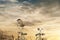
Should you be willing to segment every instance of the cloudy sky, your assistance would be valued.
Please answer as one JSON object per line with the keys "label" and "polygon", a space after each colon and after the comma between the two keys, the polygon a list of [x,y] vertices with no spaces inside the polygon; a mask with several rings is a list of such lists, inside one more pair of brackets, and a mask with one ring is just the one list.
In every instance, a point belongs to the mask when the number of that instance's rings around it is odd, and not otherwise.
{"label": "cloudy sky", "polygon": [[[16,24],[17,25],[17,22],[16,21],[19,18],[22,19],[26,26],[25,27],[27,28],[25,30],[26,30],[26,32],[30,32],[28,33],[29,34],[29,36],[32,36],[35,35],[38,32],[36,30],[38,27],[40,28],[40,27],[43,27],[44,28],[44,31],[47,31],[45,32],[46,33],[46,37],[48,38],[48,40],[60,40],[60,5],[59,5],[60,0],[21,0],[17,2],[20,3],[21,2],[23,4],[25,2],[25,3],[31,3],[32,4],[27,6],[26,5],[20,5],[20,4],[7,4],[7,5],[5,4],[4,5],[0,5],[1,8],[0,8],[0,29],[2,29],[2,30],[6,30],[6,31],[13,31],[14,32],[18,31]],[[8,1],[15,2],[15,0],[4,0],[5,3],[7,1],[8,2]],[[30,24],[30,25],[27,25],[27,24]],[[2,0],[0,0],[1,2]],[[4,6],[3,8],[2,6]],[[30,28],[32,29],[30,30]],[[34,30],[32,31],[32,30]],[[31,35],[32,34],[32,35]],[[55,39],[56,38],[56,39]]]}
{"label": "cloudy sky", "polygon": [[17,1],[22,2],[27,1],[31,3],[38,3],[43,2],[47,3],[50,2],[48,3],[53,2],[60,2],[60,0],[0,0],[1,1],[15,1],[13,2]]}

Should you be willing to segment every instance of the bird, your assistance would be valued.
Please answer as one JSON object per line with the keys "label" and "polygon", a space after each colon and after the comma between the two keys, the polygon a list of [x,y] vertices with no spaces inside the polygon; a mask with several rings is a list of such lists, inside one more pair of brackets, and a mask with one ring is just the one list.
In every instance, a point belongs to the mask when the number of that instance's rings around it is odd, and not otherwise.
{"label": "bird", "polygon": [[23,27],[24,27],[23,21],[21,19],[17,19],[18,26]]}

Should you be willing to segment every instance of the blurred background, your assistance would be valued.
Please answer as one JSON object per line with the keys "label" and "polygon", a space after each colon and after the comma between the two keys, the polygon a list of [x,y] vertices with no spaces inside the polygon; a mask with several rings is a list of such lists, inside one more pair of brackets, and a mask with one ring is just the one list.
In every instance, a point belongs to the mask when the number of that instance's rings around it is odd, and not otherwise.
{"label": "blurred background", "polygon": [[43,28],[43,32],[45,33],[45,36],[43,36],[47,38],[47,40],[60,40],[60,7],[59,3],[60,5],[60,0],[0,0],[0,29],[4,34],[13,35],[15,39],[17,38],[19,29],[18,29],[17,25],[17,21],[15,20],[20,19],[23,21],[23,22],[25,26],[24,27],[23,33],[24,32],[25,32],[29,35],[26,35],[27,40],[32,40],[30,39],[35,40],[36,36],[34,35],[38,33],[37,28]]}

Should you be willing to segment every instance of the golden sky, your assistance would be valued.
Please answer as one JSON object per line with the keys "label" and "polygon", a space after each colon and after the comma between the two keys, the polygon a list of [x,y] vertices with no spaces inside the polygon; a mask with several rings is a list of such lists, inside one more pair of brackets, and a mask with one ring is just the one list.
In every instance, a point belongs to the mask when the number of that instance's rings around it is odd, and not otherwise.
{"label": "golden sky", "polygon": [[[54,3],[50,5],[44,6],[44,3],[41,3],[42,5],[38,7],[38,6],[31,5],[27,6],[26,6],[22,4],[23,5],[11,4],[2,4],[4,5],[0,4],[0,7],[3,7],[1,8],[0,9],[0,29],[4,31],[10,31],[11,33],[9,34],[14,34],[15,37],[17,34],[18,30],[19,31],[17,27],[17,22],[15,21],[19,18],[22,19],[24,24],[25,24],[24,30],[23,31],[28,33],[27,37],[30,38],[30,37],[34,40],[35,38],[35,34],[38,33],[37,28],[43,28],[43,32],[47,35],[44,36],[48,39],[46,40],[60,40],[60,8],[58,4],[59,3]],[[30,40],[30,39],[29,38],[29,40]],[[16,34],[16,35],[15,35],[15,34]]]}

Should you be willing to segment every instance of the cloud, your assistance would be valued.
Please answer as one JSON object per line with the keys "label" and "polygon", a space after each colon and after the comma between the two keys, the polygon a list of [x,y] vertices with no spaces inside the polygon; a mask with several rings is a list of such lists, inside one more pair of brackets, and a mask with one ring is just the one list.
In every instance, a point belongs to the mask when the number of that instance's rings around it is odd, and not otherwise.
{"label": "cloud", "polygon": [[35,4],[43,2],[44,3],[51,3],[56,2],[60,2],[59,0],[16,0],[20,2],[27,1],[31,3],[35,3]]}
{"label": "cloud", "polygon": [[[2,13],[0,13],[0,28],[2,28],[4,30],[5,29],[5,30],[10,30],[11,32],[13,30],[15,31],[16,30],[17,26],[16,26],[17,24],[15,24],[16,23],[17,18],[19,18],[23,20],[25,25],[28,26],[26,27],[27,28],[27,27],[32,27],[32,29],[31,30],[33,30],[33,31],[28,31],[33,33],[38,33],[35,31],[37,27],[43,27],[44,29],[48,29],[46,30],[47,31],[47,34],[49,32],[50,34],[52,34],[52,35],[48,35],[48,36],[52,36],[55,32],[57,33],[57,35],[59,35],[57,31],[60,31],[60,6],[59,6],[59,2],[58,2],[59,0],[38,0],[39,1],[38,4],[37,4],[37,2],[36,2],[34,4],[30,1],[28,2],[28,1],[24,1],[24,2],[22,2],[22,4],[25,3],[25,4],[30,4],[31,3],[31,5],[27,6],[27,5],[19,5],[17,4],[16,5],[14,4],[13,6],[12,4],[8,4],[8,6],[6,6],[6,8],[5,8],[4,12],[1,10],[1,8],[0,9]],[[54,32],[54,29],[56,29],[57,31]],[[52,31],[53,32],[53,34],[50,31]],[[16,27],[15,29],[14,27]],[[12,29],[11,31],[10,29]],[[29,28],[28,30],[30,30]],[[53,37],[55,37],[54,35]],[[30,6],[33,5],[33,6]],[[36,6],[36,5],[38,5]],[[51,30],[49,31],[49,30]],[[32,0],[33,1],[33,0]],[[36,0],[37,1],[37,0]],[[34,25],[35,24],[35,25]],[[34,27],[33,26],[34,26]],[[58,29],[59,29],[59,30]],[[44,31],[45,31],[45,30]],[[60,37],[60,36],[59,36]]]}

